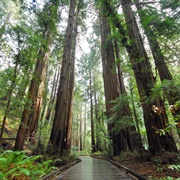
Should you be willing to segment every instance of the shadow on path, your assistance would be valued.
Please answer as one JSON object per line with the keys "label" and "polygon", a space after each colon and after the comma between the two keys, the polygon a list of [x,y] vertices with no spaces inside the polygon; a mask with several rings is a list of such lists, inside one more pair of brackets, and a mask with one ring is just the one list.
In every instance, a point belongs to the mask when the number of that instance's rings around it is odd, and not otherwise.
{"label": "shadow on path", "polygon": [[56,178],[55,180],[132,180],[133,178],[127,174],[126,173],[124,170],[119,169],[115,166],[113,165],[109,162],[104,160],[93,158],[88,156],[80,157],[80,159],[83,161],[75,165],[69,169],[64,173]]}

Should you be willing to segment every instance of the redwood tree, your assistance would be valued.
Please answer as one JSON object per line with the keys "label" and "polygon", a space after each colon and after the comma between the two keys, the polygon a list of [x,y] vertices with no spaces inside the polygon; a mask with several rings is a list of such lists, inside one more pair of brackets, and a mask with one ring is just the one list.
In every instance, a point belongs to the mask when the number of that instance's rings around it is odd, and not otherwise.
{"label": "redwood tree", "polygon": [[47,152],[54,154],[54,153],[58,153],[62,156],[66,134],[67,129],[66,128],[68,123],[70,110],[69,105],[69,97],[70,76],[72,68],[72,64],[72,45],[74,26],[74,18],[75,12],[76,0],[71,0],[70,3],[69,15],[68,22],[65,39],[64,46],[63,58],[62,62],[60,80],[57,95],[56,105],[55,110],[55,114],[49,142],[49,147],[48,145],[49,151]]}
{"label": "redwood tree", "polygon": [[141,36],[138,28],[137,23],[131,8],[131,1],[121,1],[122,3],[123,12],[125,17],[127,28],[127,33],[122,24],[117,13],[108,0],[104,0],[104,6],[106,9],[107,13],[111,14],[110,18],[113,24],[117,29],[120,34],[121,38],[121,42],[126,49],[128,53],[129,57],[136,81],[140,97],[141,104],[143,109],[143,113],[146,130],[149,144],[149,148],[152,153],[162,151],[163,149],[177,151],[173,138],[167,133],[161,136],[158,132],[159,129],[164,129],[167,122],[167,117],[165,113],[156,114],[151,107],[154,105],[163,107],[163,102],[159,99],[154,100],[151,95],[152,91],[151,90],[155,84],[149,60],[147,56]]}
{"label": "redwood tree", "polygon": [[160,135],[162,134],[156,132],[161,129],[164,129],[168,121],[165,111],[161,113],[157,113],[153,111],[153,105],[164,108],[164,105],[162,99],[153,99],[151,93],[152,93],[151,89],[154,87],[155,83],[150,63],[145,50],[141,35],[139,31],[135,17],[131,8],[131,0],[124,1],[126,0],[121,0],[123,12],[125,17],[125,20],[127,24],[128,36],[130,40],[131,50],[130,52],[128,48],[128,50],[131,57],[130,59],[132,67],[136,80],[137,85],[141,100],[143,110],[144,120],[146,128],[150,151],[153,153],[155,152],[159,152],[163,150],[173,151],[177,151],[175,143],[172,136],[168,133],[165,133],[165,135]]}
{"label": "redwood tree", "polygon": [[[178,88],[174,83],[173,77],[169,69],[166,61],[161,48],[158,42],[157,36],[153,30],[153,26],[155,26],[153,22],[155,22],[153,20],[148,23],[146,21],[148,14],[145,13],[145,8],[144,10],[139,0],[136,0],[136,7],[138,11],[139,16],[145,33],[147,37],[150,47],[154,60],[155,64],[159,74],[160,79],[162,83],[164,82],[169,84],[172,87],[170,88],[164,88],[162,87],[164,94],[166,97],[169,103],[170,106],[171,104],[171,108],[174,108],[175,110],[176,103],[180,98],[180,93]],[[180,122],[180,118],[177,116],[180,116],[180,111],[177,111],[172,109],[172,113]]]}
{"label": "redwood tree", "polygon": [[[44,85],[46,77],[47,66],[48,62],[48,58],[50,50],[52,39],[53,34],[54,36],[55,30],[55,23],[54,19],[56,19],[59,0],[51,0],[44,6],[44,12],[46,15],[51,17],[50,19],[49,17],[48,22],[44,21],[44,26],[45,28],[43,34],[43,41],[37,57],[36,65],[33,76],[28,93],[28,98],[26,103],[22,114],[21,121],[18,131],[15,144],[14,150],[22,150],[24,145],[25,137],[26,139],[26,134],[29,136],[35,136],[36,130],[37,130],[38,120],[40,113],[42,103],[42,99],[44,90]],[[50,8],[46,9],[46,5]]]}
{"label": "redwood tree", "polygon": [[[100,20],[101,40],[101,53],[103,70],[104,90],[105,94],[106,110],[106,114],[108,119],[113,113],[112,108],[113,106],[112,101],[117,99],[119,96],[119,89],[117,75],[115,68],[115,62],[114,51],[112,41],[109,41],[108,43],[108,37],[110,34],[110,26],[109,26],[107,18],[104,15],[100,16]],[[122,138],[120,135],[120,133],[115,134],[113,131],[114,126],[115,126],[114,122],[109,122],[108,125],[108,129],[111,140],[112,138],[113,148],[114,152],[112,153],[115,155],[119,155],[122,148],[120,143]],[[101,14],[103,12],[103,8],[102,10]]]}

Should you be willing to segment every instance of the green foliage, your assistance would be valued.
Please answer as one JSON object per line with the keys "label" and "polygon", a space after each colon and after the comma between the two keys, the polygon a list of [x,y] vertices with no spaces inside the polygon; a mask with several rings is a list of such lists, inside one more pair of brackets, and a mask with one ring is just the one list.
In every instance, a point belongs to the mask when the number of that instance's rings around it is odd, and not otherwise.
{"label": "green foliage", "polygon": [[126,95],[122,95],[114,101],[111,102],[114,106],[111,108],[112,114],[108,119],[108,123],[110,123],[114,122],[116,125],[114,129],[113,129],[115,133],[118,133],[121,129],[134,125],[134,121],[133,123],[132,118],[131,113],[130,115],[128,111],[129,105],[129,97]]}
{"label": "green foliage", "polygon": [[[142,13],[142,24],[145,28],[152,27],[153,25],[153,29],[158,35],[162,35],[171,38],[179,34],[179,24],[177,20],[169,16],[168,13],[164,12],[163,11],[159,12],[156,7],[152,6],[147,6],[146,9],[143,10],[138,13]],[[163,28],[163,32],[162,30]]]}
{"label": "green foliage", "polygon": [[[123,161],[135,158],[136,155],[137,157],[137,152],[133,152],[133,153],[129,151],[125,151],[121,152],[121,153],[119,157],[120,160]],[[117,157],[116,156],[116,158],[117,158]]]}
{"label": "green foliage", "polygon": [[173,170],[174,169],[180,172],[180,165],[172,165],[170,166]]}
{"label": "green foliage", "polygon": [[62,163],[64,164],[68,164],[76,160],[77,157],[75,153],[69,153],[71,154],[66,154],[62,156]]}
{"label": "green foliage", "polygon": [[33,156],[27,156],[25,151],[15,151],[9,150],[5,151],[1,150],[2,152],[0,155],[0,179],[4,180],[16,178],[24,177],[28,178],[29,177],[34,180],[38,180],[38,179],[56,169],[55,167],[51,166],[52,162],[52,160],[45,161],[40,163],[37,163],[37,159],[38,160],[42,157],[41,155]]}
{"label": "green foliage", "polygon": [[174,10],[178,8],[180,5],[180,1],[178,0],[160,0],[161,6],[164,10],[165,9],[170,8]]}
{"label": "green foliage", "polygon": [[[175,103],[175,101],[179,95],[179,92],[180,90],[178,86],[177,82],[176,82],[172,80],[165,80],[161,83],[156,83],[156,84],[152,89],[152,95],[154,99],[156,99],[163,96],[170,97],[172,101],[174,101]],[[175,96],[172,95],[177,95],[177,97]]]}
{"label": "green foliage", "polygon": [[85,150],[76,152],[76,155],[79,156],[89,156],[91,151],[90,147],[88,152],[88,150]]}
{"label": "green foliage", "polygon": [[102,152],[102,155],[105,157],[112,158],[113,156],[113,150],[112,141],[108,138],[107,138],[104,148]]}
{"label": "green foliage", "polygon": [[161,178],[158,180],[174,180],[174,178],[169,176]]}

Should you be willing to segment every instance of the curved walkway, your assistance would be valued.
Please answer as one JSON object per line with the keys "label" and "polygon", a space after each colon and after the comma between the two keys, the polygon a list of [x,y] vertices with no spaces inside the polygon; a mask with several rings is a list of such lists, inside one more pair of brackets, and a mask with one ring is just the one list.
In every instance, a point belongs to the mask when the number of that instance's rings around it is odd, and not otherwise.
{"label": "curved walkway", "polygon": [[94,158],[87,156],[79,158],[83,161],[75,165],[69,169],[64,173],[56,178],[55,180],[132,180],[133,178],[127,174],[126,173],[125,171],[120,169],[113,165],[109,162],[104,160]]}

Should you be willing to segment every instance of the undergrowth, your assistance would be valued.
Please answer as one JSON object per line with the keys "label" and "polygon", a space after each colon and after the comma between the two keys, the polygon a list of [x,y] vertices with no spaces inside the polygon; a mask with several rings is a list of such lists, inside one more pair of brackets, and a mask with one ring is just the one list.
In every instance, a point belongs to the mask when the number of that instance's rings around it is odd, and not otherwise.
{"label": "undergrowth", "polygon": [[41,155],[31,156],[27,156],[25,151],[15,151],[9,150],[5,151],[1,149],[0,150],[0,179],[3,180],[32,180],[38,180],[45,175],[57,169],[56,167],[52,166],[52,160],[41,161],[40,163],[38,162],[37,161],[43,157]]}

